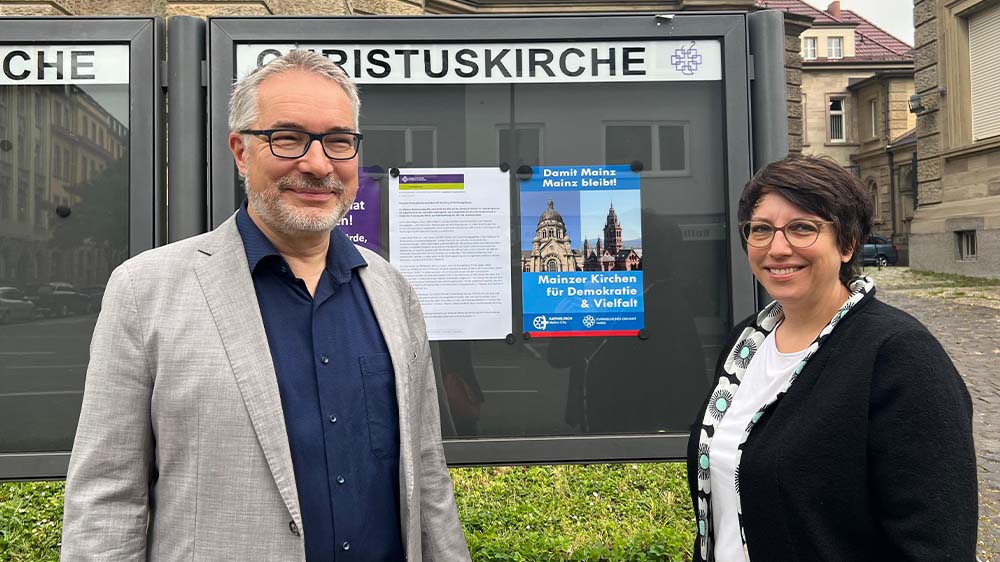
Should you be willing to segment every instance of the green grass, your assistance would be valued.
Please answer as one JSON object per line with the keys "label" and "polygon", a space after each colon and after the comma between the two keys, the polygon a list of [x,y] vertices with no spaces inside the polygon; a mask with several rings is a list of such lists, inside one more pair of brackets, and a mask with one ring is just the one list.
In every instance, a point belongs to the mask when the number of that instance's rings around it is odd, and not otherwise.
{"label": "green grass", "polygon": [[683,464],[623,464],[619,465],[572,465],[462,469],[452,471],[460,513],[474,560],[533,562],[580,561],[677,561],[689,559],[693,536],[693,521]]}
{"label": "green grass", "polygon": [[937,290],[939,295],[945,289],[955,289],[959,288],[974,289],[992,289],[1000,286],[1000,278],[987,278],[914,270],[904,267],[891,267],[880,270],[865,267],[864,274],[875,278],[877,288],[890,290],[897,289],[904,290],[915,289],[932,291]]}
{"label": "green grass", "polygon": [[992,278],[974,277],[952,274],[910,270],[910,274],[918,280],[926,282],[956,287],[989,287],[1000,286],[1000,279]]}
{"label": "green grass", "polygon": [[59,560],[59,546],[63,508],[63,496],[64,484],[60,482],[24,482],[0,484],[0,560],[7,562],[55,562]]}
{"label": "green grass", "polygon": [[[690,560],[694,527],[683,464],[572,465],[451,469],[459,510],[474,562],[677,562]],[[0,560],[7,562],[57,561],[61,529],[63,482],[0,483]]]}

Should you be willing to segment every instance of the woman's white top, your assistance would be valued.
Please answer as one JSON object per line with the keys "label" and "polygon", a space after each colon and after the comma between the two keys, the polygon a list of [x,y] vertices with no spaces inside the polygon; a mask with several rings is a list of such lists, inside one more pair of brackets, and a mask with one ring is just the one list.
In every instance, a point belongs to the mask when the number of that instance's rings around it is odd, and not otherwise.
{"label": "woman's white top", "polygon": [[789,354],[778,352],[775,342],[776,329],[766,336],[759,349],[752,358],[729,408],[717,427],[710,449],[711,498],[715,541],[714,550],[716,562],[749,562],[744,555],[738,518],[738,497],[736,491],[736,462],[738,446],[746,428],[754,414],[765,404],[772,400],[791,377],[796,367],[805,356],[807,349]]}

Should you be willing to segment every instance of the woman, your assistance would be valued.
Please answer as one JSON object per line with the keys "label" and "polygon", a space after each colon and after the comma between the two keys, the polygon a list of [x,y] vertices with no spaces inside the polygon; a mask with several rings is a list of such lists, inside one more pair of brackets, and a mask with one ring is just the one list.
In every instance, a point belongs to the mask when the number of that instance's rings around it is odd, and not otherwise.
{"label": "woman", "polygon": [[751,270],[775,301],[734,328],[717,365],[715,386],[693,427],[688,449],[689,483],[698,521],[694,559],[720,562],[865,561],[975,561],[977,485],[971,426],[972,402],[958,373],[937,340],[913,317],[877,300],[873,280],[859,276],[861,247],[869,233],[872,211],[870,199],[859,180],[828,158],[792,157],[766,166],[748,183],[739,201],[738,216]]}

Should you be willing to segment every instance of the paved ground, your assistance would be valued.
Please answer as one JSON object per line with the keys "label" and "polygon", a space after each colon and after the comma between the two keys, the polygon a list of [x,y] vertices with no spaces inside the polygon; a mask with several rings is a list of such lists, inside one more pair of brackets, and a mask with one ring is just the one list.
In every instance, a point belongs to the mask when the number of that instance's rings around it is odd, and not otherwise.
{"label": "paved ground", "polygon": [[984,281],[952,276],[929,275],[893,267],[880,271],[868,267],[865,272],[876,279],[877,294],[880,299],[912,314],[923,322],[936,336],[948,352],[965,380],[974,403],[974,434],[979,468],[980,512],[978,555],[981,562],[1000,562],[1000,377],[997,366],[1000,359],[1000,280]]}

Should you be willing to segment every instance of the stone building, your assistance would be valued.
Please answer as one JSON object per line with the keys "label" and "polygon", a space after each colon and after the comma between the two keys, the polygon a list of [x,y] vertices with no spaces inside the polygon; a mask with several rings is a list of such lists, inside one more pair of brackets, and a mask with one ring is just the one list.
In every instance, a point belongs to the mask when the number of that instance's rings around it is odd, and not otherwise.
{"label": "stone building", "polygon": [[523,250],[521,257],[521,268],[523,272],[562,271],[630,271],[642,269],[642,248],[625,248],[623,237],[623,230],[613,205],[609,209],[603,232],[603,238],[598,237],[592,246],[589,239],[584,239],[581,250],[573,250],[572,245],[572,238],[569,234],[563,217],[554,206],[554,202],[550,199],[547,207],[539,217],[532,242],[532,250]]}
{"label": "stone building", "polygon": [[[0,0],[0,16],[159,16],[167,18],[177,15],[208,16],[325,16],[352,15],[514,14],[613,12],[641,12],[714,11],[752,11],[765,8],[765,0],[44,0]],[[789,145],[790,152],[799,152],[801,148],[801,116],[799,91],[801,64],[798,35],[808,24],[808,19],[792,13],[786,13],[786,72],[788,76]]]}
{"label": "stone building", "polygon": [[916,118],[906,110],[908,98],[913,94],[914,55],[911,47],[854,12],[841,8],[839,0],[831,2],[825,11],[799,0],[758,0],[758,6],[776,9],[810,20],[809,28],[802,32],[798,45],[802,61],[801,83],[802,153],[829,156],[850,169],[863,181],[871,193],[875,210],[874,231],[893,241],[899,249],[901,263],[907,263],[910,220],[914,212],[912,180],[903,186],[899,180],[911,166],[915,143],[904,143],[916,125]]}
{"label": "stone building", "polygon": [[590,245],[589,240],[585,240],[582,253],[583,265],[583,271],[629,271],[642,269],[642,248],[625,248],[623,240],[623,230],[613,205],[609,209],[603,231],[603,238],[597,238],[594,247]]}
{"label": "stone building", "polygon": [[[58,235],[52,211],[61,206],[68,208],[87,200],[94,182],[99,181],[100,174],[125,156],[128,131],[126,126],[105,109],[91,96],[75,85],[62,90],[43,87],[0,88],[0,285],[26,286],[32,283],[53,281],[68,282],[83,286],[97,283],[107,278],[114,264],[120,262],[127,254],[123,232],[119,244],[93,236]],[[56,237],[57,243],[49,244]]]}
{"label": "stone building", "polygon": [[[158,16],[167,18],[178,15],[208,16],[289,16],[484,14],[500,14],[630,12],[724,11],[728,10],[751,11],[765,8],[760,0],[375,0],[47,0],[0,0],[0,16]],[[128,133],[116,120],[95,115],[78,124],[97,136],[93,143],[61,143],[62,137],[55,135],[55,145],[42,151],[51,164],[47,178],[51,180],[44,191],[28,190],[40,197],[32,209],[80,203],[79,198],[68,189],[71,185],[85,181],[106,168],[108,160],[98,148],[102,144],[109,146]],[[789,12],[786,16],[786,59],[789,147],[792,152],[800,151],[802,144],[801,101],[799,86],[801,79],[801,61],[798,34],[807,27],[809,19]],[[22,263],[22,251],[0,252],[0,273],[18,271],[31,278],[18,281],[57,280],[66,274],[46,271],[48,266]],[[620,249],[617,253],[603,257],[606,266],[636,268],[641,267],[641,249]],[[24,236],[37,238],[35,251],[27,252],[34,256],[47,255],[49,235],[32,227]],[[17,205],[16,180],[8,184],[9,193],[0,191],[0,214]],[[373,128],[365,143],[375,147],[380,137],[387,137],[400,131],[380,131]],[[584,266],[579,245],[572,261],[579,260],[578,269]],[[404,132],[416,142],[417,135],[427,131],[408,130]],[[3,124],[14,124],[14,120],[0,120],[0,138],[4,138]],[[122,157],[120,148],[113,148],[110,161]],[[0,154],[0,176],[3,172],[4,155]],[[80,277],[80,283],[95,276],[88,274]],[[74,156],[68,159],[72,168],[67,167],[67,155],[71,150]],[[81,107],[78,112],[81,116],[87,113],[87,108]],[[20,173],[15,170],[7,174],[12,177]],[[81,159],[79,154],[94,152]]]}
{"label": "stone building", "polygon": [[916,92],[910,108],[917,113],[918,176],[917,207],[911,227],[911,266],[918,269],[978,276],[1000,276],[1000,79],[1000,4],[990,0],[915,0],[914,7],[916,56]]}
{"label": "stone building", "polygon": [[522,271],[526,272],[559,271],[581,271],[582,257],[578,251],[572,249],[572,241],[567,230],[563,217],[554,207],[554,203],[550,198],[547,208],[540,214],[530,251],[522,251]]}

